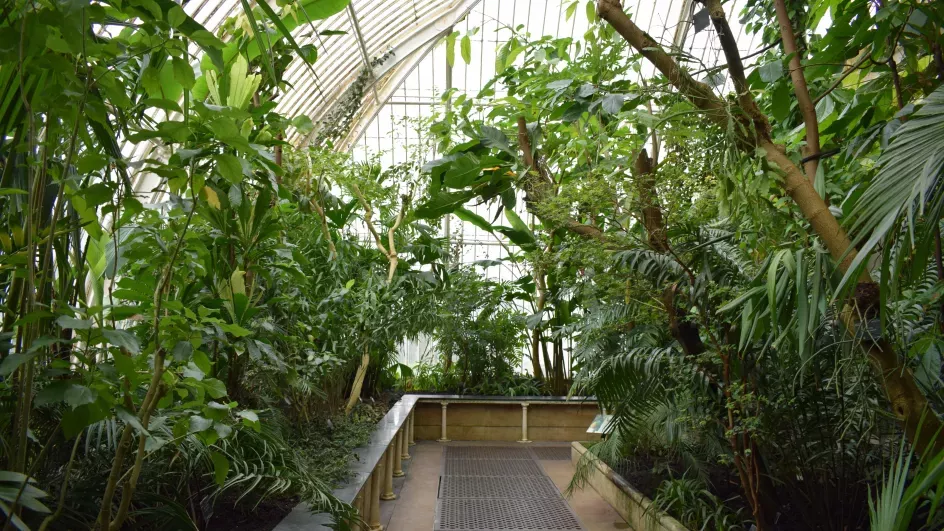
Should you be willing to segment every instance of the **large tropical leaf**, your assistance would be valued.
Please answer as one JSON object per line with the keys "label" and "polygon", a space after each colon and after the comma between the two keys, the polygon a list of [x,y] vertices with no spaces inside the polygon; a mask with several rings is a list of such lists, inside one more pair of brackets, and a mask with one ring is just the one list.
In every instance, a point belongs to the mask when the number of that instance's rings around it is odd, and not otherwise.
{"label": "large tropical leaf", "polygon": [[852,213],[852,231],[856,236],[856,243],[866,240],[860,247],[858,256],[843,279],[843,284],[854,275],[859,266],[870,254],[872,250],[903,221],[915,246],[930,245],[933,225],[926,225],[916,233],[919,218],[939,220],[944,204],[942,177],[944,173],[944,85],[933,92],[917,112],[894,133],[890,144],[880,158],[878,175],[862,196]]}

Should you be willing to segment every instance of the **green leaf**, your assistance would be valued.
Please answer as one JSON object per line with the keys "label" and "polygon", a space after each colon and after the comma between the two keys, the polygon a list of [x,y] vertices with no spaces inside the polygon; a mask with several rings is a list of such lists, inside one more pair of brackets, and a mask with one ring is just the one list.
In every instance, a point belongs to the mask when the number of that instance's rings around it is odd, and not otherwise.
{"label": "green leaf", "polygon": [[172,59],[172,65],[175,79],[184,89],[189,90],[193,88],[195,84],[195,75],[193,67],[188,61],[183,58],[176,57]]}
{"label": "green leaf", "polygon": [[927,97],[923,106],[906,121],[893,135],[890,143],[879,158],[879,172],[862,195],[850,216],[853,220],[851,233],[859,235],[854,242],[859,251],[840,283],[840,289],[858,276],[859,268],[871,257],[876,246],[890,234],[895,236],[903,218],[907,232],[915,235],[914,245],[933,247],[933,223],[920,224],[920,218],[934,212],[936,220],[944,206],[944,192],[938,184],[944,173],[944,86],[940,86]]}
{"label": "green leaf", "polygon": [[[210,58],[215,67],[221,72],[224,70],[224,65],[223,56],[221,50],[225,49],[225,44],[203,26],[190,17],[184,14],[185,18],[175,27],[182,33],[198,44]],[[181,7],[173,0],[153,0],[164,12],[169,14],[175,7]]]}
{"label": "green leaf", "polygon": [[468,34],[462,37],[460,48],[461,48],[461,55],[464,61],[467,65],[471,63],[471,40]]}
{"label": "green leaf", "polygon": [[259,420],[258,414],[254,411],[250,410],[241,410],[236,413],[238,417],[248,420],[251,422],[258,422]]}
{"label": "green leaf", "polygon": [[74,409],[79,406],[92,403],[96,401],[96,395],[92,390],[85,386],[77,384],[73,384],[66,389],[63,397],[64,401]]}
{"label": "green leaf", "polygon": [[301,49],[292,36],[291,32],[285,25],[279,17],[265,1],[260,1],[256,3],[263,11],[269,19],[270,19],[298,56],[303,58],[304,62],[310,73],[315,74],[311,64],[317,56],[317,51],[313,45],[306,45],[308,51]]}
{"label": "green leaf", "polygon": [[[269,76],[269,80],[274,83],[279,81],[274,69],[274,60],[267,42],[268,38],[264,30],[257,22],[252,9],[247,0],[240,0],[243,7],[243,14],[246,16],[253,34],[260,53],[262,57],[262,62]],[[266,2],[259,2],[260,5]]]}
{"label": "green leaf", "polygon": [[113,362],[118,373],[130,379],[133,379],[136,373],[134,359],[130,356],[122,354],[117,354],[113,356]]}
{"label": "green leaf", "polygon": [[127,330],[105,329],[101,331],[110,344],[124,349],[133,354],[138,354],[140,351],[140,345],[136,336]]}
{"label": "green leaf", "polygon": [[442,192],[429,199],[428,201],[418,207],[415,212],[416,217],[420,219],[436,219],[447,213],[451,213],[477,195],[474,191],[465,190],[456,192]]}
{"label": "green leaf", "polygon": [[472,224],[481,229],[489,232],[493,232],[494,227],[483,217],[463,207],[458,207],[453,213],[461,220]]}
{"label": "green leaf", "polygon": [[601,107],[607,114],[615,115],[619,113],[622,108],[624,101],[624,95],[620,94],[609,94],[602,99]]}
{"label": "green leaf", "polygon": [[217,169],[221,176],[233,184],[238,184],[242,182],[243,178],[242,165],[239,158],[230,154],[223,153],[212,156],[217,163]]}
{"label": "green leaf", "polygon": [[122,406],[116,406],[116,413],[119,419],[126,424],[131,426],[140,434],[149,435],[147,431],[141,423],[138,417],[133,413],[124,407]]}
{"label": "green leaf", "polygon": [[777,86],[772,95],[771,102],[771,109],[773,118],[778,121],[783,121],[788,118],[793,100],[792,95],[792,91],[787,83],[782,83]]}
{"label": "green leaf", "polygon": [[465,188],[475,183],[478,179],[482,172],[482,168],[477,159],[472,156],[462,156],[456,160],[452,166],[445,174],[443,179],[443,183],[446,187],[453,188]]}
{"label": "green leaf", "polygon": [[175,361],[180,362],[189,361],[193,353],[193,346],[189,341],[181,340],[176,343],[172,351],[172,356]]}
{"label": "green leaf", "polygon": [[225,332],[231,334],[237,337],[245,337],[251,335],[252,333],[251,331],[244,328],[235,324],[227,323],[222,323],[219,325],[223,330]]}
{"label": "green leaf", "polygon": [[510,154],[515,155],[515,153],[512,149],[509,141],[504,132],[497,128],[483,124],[480,128],[481,135],[480,140],[483,145],[490,148],[495,148]]}
{"label": "green leaf", "polygon": [[776,253],[773,258],[768,268],[767,275],[767,287],[768,303],[771,319],[771,331],[778,331],[777,320],[777,275],[780,263],[783,253],[788,251],[783,250]]}
{"label": "green leaf", "polygon": [[315,20],[322,20],[338,13],[347,7],[351,0],[308,0],[300,4],[298,11],[304,14],[299,15],[304,22],[308,19]]}
{"label": "green leaf", "polygon": [[554,81],[547,84],[546,88],[550,90],[562,90],[567,88],[573,83],[574,79],[563,79],[561,80]]}
{"label": "green leaf", "polygon": [[212,428],[213,422],[212,420],[196,415],[192,415],[189,420],[189,433],[195,433],[202,432],[211,428]]}
{"label": "green leaf", "polygon": [[225,385],[220,380],[213,378],[208,378],[201,382],[208,395],[215,399],[219,399],[226,396],[227,393]]}
{"label": "green leaf", "polygon": [[782,63],[778,60],[774,60],[759,67],[759,74],[762,80],[767,83],[771,83],[775,82],[782,77],[783,73]]}
{"label": "green leaf", "polygon": [[167,17],[167,21],[172,27],[176,28],[183,24],[186,20],[187,16],[183,9],[179,6],[173,6],[168,12]]}
{"label": "green leaf", "polygon": [[446,37],[446,57],[447,65],[451,67],[454,66],[455,60],[455,48],[456,40],[459,34],[457,31],[455,31]]}
{"label": "green leaf", "polygon": [[215,451],[211,451],[210,454],[214,469],[214,479],[218,486],[222,487],[224,484],[230,468],[229,460],[222,454]]}
{"label": "green leaf", "polygon": [[20,365],[29,361],[36,356],[36,353],[29,354],[15,353],[14,354],[10,354],[0,362],[0,376],[6,377],[16,371]]}
{"label": "green leaf", "polygon": [[92,328],[94,324],[93,320],[81,319],[63,315],[56,320],[57,324],[62,328],[66,329],[87,330]]}

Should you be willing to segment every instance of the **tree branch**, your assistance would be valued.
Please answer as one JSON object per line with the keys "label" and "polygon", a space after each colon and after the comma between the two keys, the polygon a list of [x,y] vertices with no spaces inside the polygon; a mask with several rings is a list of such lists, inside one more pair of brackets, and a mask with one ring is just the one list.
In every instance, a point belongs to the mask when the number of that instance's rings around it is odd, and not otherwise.
{"label": "tree branch", "polygon": [[[789,65],[792,84],[805,125],[806,141],[805,156],[817,155],[821,151],[818,120],[815,106],[811,98],[801,63],[800,56],[788,11],[784,0],[775,0],[775,7],[783,45],[784,53],[790,57]],[[819,162],[816,158],[808,160],[805,164],[805,170],[808,180],[814,181]]]}

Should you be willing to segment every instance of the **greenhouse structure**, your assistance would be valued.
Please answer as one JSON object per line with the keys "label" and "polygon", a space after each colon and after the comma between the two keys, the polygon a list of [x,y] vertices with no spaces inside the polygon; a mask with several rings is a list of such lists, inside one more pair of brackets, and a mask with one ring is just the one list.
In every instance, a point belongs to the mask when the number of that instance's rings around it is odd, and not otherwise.
{"label": "greenhouse structure", "polygon": [[944,1],[922,0],[3,0],[0,9],[0,513],[4,531],[98,530],[289,531],[825,530],[932,531],[944,529]]}

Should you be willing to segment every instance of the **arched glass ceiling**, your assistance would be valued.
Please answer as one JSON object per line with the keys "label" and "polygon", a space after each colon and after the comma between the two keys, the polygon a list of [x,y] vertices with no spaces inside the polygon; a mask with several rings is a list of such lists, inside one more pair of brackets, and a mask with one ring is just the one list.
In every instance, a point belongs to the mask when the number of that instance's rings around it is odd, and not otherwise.
{"label": "arched glass ceiling", "polygon": [[[472,40],[472,61],[467,65],[458,57],[449,77],[444,40],[440,38],[418,50],[415,57],[405,60],[390,69],[399,78],[396,84],[383,78],[377,95],[365,92],[362,106],[347,136],[339,147],[351,150],[356,161],[378,157],[382,166],[390,166],[419,156],[431,159],[440,156],[434,152],[420,153],[423,142],[412,123],[443,111],[441,95],[449,87],[473,97],[494,75],[497,50],[512,34],[505,28],[521,26],[535,38],[546,35],[580,38],[588,28],[589,22],[585,12],[586,0],[581,0],[572,16],[567,16],[568,8],[575,2],[567,0],[561,2],[537,0],[480,0],[454,28],[464,35],[478,28]],[[698,62],[694,69],[705,70],[725,61],[712,27],[694,23],[692,15],[702,7],[689,0],[652,1],[625,0],[633,20],[664,45],[682,48]],[[453,242],[461,244],[461,263],[503,259],[508,253],[492,234],[452,217],[448,227]],[[738,0],[725,5],[731,27],[736,34],[742,56],[747,56],[754,52],[754,36],[746,34],[738,18],[747,0]],[[486,275],[493,278],[512,278],[521,274],[512,265],[504,264],[486,268]],[[489,220],[496,215],[491,205],[475,205],[468,207]],[[653,74],[653,66],[643,61],[641,75],[646,76]],[[518,214],[526,221],[529,217],[520,201]],[[726,83],[719,83],[718,92],[731,90]],[[448,26],[439,33],[440,37],[448,32]]]}
{"label": "arched glass ceiling", "polygon": [[[285,77],[290,89],[279,98],[278,111],[290,117],[306,115],[317,125],[333,116],[330,112],[352,95],[348,91],[363,76],[354,93],[356,112],[352,130],[340,147],[348,148],[362,136],[368,125],[416,68],[429,69],[430,76],[423,81],[445,81],[433,78],[432,63],[425,59],[433,46],[451,29],[481,28],[473,57],[480,69],[470,68],[467,78],[455,80],[470,90],[493,74],[494,44],[501,39],[489,26],[499,23],[513,25],[523,24],[532,35],[571,35],[578,37],[586,27],[585,8],[589,0],[353,0],[347,8],[323,20],[306,21],[305,11],[296,6],[307,6],[311,9],[334,2],[330,0],[301,0],[295,4],[301,23],[292,33],[299,45],[313,44],[318,50],[318,58],[311,69],[298,58],[288,67]],[[686,50],[702,60],[707,67],[715,66],[722,56],[710,29],[699,33],[690,31],[693,0],[625,0],[624,4],[637,24],[666,45],[683,42]],[[210,31],[217,31],[227,18],[243,14],[243,0],[192,0],[184,4],[185,11]],[[751,44],[737,19],[745,0],[737,0],[724,6],[743,52],[749,54]],[[310,139],[296,132],[288,140],[303,145]],[[565,13],[572,4],[576,4],[575,15],[568,20]]]}
{"label": "arched glass ceiling", "polygon": [[[391,115],[409,115],[407,100],[435,99],[445,88],[445,54],[441,46],[433,50],[454,27],[462,33],[479,27],[473,43],[473,65],[457,65],[452,86],[474,94],[493,74],[496,47],[508,36],[508,32],[495,32],[499,25],[522,26],[533,35],[580,36],[587,27],[586,9],[594,0],[352,0],[346,8],[322,20],[309,20],[307,13],[335,4],[337,0],[298,0],[290,4],[301,21],[292,34],[298,45],[313,44],[318,50],[318,60],[309,67],[300,58],[290,64],[284,76],[289,88],[279,97],[277,111],[291,118],[306,114],[316,126],[314,134],[325,124],[336,125],[339,108],[350,106],[353,117],[337,148],[347,151],[359,141],[376,152],[388,150],[381,142],[370,145],[370,138],[391,137]],[[702,7],[691,0],[623,0],[635,22],[666,46],[680,46],[703,62],[703,68],[715,67],[723,57],[711,27],[699,32],[692,31],[692,13]],[[229,18],[242,15],[244,2],[253,6],[257,0],[190,0],[182,4],[187,13],[213,33]],[[727,1],[725,8],[743,54],[752,52],[752,36],[746,36],[738,19],[746,0]],[[125,153],[130,160],[141,160],[152,146],[144,143],[126,146]],[[287,140],[305,146],[311,138],[294,131]],[[651,65],[643,64],[643,76],[652,73]]]}

